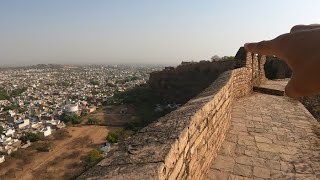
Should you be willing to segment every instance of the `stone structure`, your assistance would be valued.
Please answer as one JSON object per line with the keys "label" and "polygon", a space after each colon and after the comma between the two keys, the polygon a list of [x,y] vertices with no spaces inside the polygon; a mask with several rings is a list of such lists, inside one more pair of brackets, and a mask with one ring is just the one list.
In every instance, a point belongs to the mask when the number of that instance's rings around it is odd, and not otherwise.
{"label": "stone structure", "polygon": [[[232,111],[231,125],[224,142],[220,149],[216,158],[206,175],[203,179],[218,180],[229,180],[234,179],[249,180],[253,179],[266,180],[274,179],[289,180],[293,179],[300,180],[320,180],[320,160],[319,156],[320,140],[320,125],[299,101],[281,96],[277,96],[260,93],[253,93],[238,100],[234,103]],[[269,81],[263,85],[265,89],[271,89],[279,91],[283,91],[287,81],[275,82]]]}
{"label": "stone structure", "polygon": [[232,60],[227,60],[225,61],[211,61],[189,62],[182,62],[178,67],[174,68],[166,68],[162,71],[156,72],[151,73],[148,83],[152,90],[158,94],[168,103],[172,103],[183,104],[200,93],[217,79],[220,74],[228,70],[233,69],[234,63]]}
{"label": "stone structure", "polygon": [[267,60],[265,64],[266,77],[269,79],[273,80],[274,79],[281,79],[290,78],[292,74],[292,72],[290,68],[284,61],[279,59],[280,58],[272,57],[267,57]]}
{"label": "stone structure", "polygon": [[[82,175],[79,179],[185,179],[201,179],[205,175],[211,164],[214,160],[225,138],[231,122],[231,114],[232,106],[236,99],[245,95],[250,94],[254,85],[258,85],[265,78],[259,78],[264,75],[261,70],[263,59],[258,62],[256,54],[253,59],[251,53],[247,53],[243,58],[237,59],[236,69],[222,73],[217,80],[201,93],[181,107],[144,128],[135,135],[110,152],[108,156],[97,165]],[[243,48],[238,51],[243,51]]]}

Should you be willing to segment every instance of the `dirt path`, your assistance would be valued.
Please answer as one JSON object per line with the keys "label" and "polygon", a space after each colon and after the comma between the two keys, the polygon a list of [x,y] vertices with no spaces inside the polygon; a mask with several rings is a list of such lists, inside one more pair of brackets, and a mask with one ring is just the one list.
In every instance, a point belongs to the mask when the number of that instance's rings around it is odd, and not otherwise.
{"label": "dirt path", "polygon": [[[89,135],[99,129],[99,127],[95,126],[90,128],[77,127],[77,128],[72,135],[72,137],[60,143],[55,144],[54,149],[50,152],[45,155],[47,156],[42,157],[41,160],[32,163],[31,167],[27,169],[26,170],[19,178],[20,179],[32,179],[32,171],[33,171],[45,164],[51,160],[55,158],[65,152],[66,149],[65,146],[75,140],[75,138],[82,137]],[[71,131],[76,128],[72,127],[70,129]]]}

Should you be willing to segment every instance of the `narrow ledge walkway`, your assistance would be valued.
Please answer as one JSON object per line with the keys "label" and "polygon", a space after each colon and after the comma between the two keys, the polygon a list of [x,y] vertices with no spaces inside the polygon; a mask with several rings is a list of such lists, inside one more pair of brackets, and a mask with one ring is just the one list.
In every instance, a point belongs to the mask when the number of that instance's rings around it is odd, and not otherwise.
{"label": "narrow ledge walkway", "polygon": [[255,179],[259,180],[274,179],[304,179],[312,180],[320,179],[320,125],[306,109],[302,104],[297,101],[281,96],[277,96],[258,93],[254,93],[240,99],[234,104],[230,129],[220,150],[217,157],[206,174],[205,179],[220,180],[240,180]]}

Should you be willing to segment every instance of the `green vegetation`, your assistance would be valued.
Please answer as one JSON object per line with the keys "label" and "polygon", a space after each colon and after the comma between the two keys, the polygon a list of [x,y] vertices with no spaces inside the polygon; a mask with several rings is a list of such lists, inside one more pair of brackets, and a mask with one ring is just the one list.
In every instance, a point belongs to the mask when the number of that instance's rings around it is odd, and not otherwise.
{"label": "green vegetation", "polygon": [[90,84],[93,85],[99,85],[100,84],[99,81],[95,80],[91,79],[93,80],[90,80]]}
{"label": "green vegetation", "polygon": [[32,142],[36,142],[40,140],[43,140],[44,136],[43,133],[39,132],[37,133],[33,133],[29,132],[24,135],[25,136],[20,137],[20,140],[25,143],[28,141]]}
{"label": "green vegetation", "polygon": [[6,111],[10,110],[14,110],[18,108],[18,106],[14,105],[7,105],[9,106],[5,106],[3,110]]}
{"label": "green vegetation", "polygon": [[59,129],[61,130],[57,130],[54,134],[53,132],[53,137],[57,140],[62,140],[72,136],[70,134],[68,131],[69,130],[63,129]]}
{"label": "green vegetation", "polygon": [[9,94],[7,94],[7,93],[2,87],[0,90],[0,100],[8,100],[10,96],[11,97],[15,97],[19,96],[28,89],[24,87],[23,88],[19,88],[14,90]]}
{"label": "green vegetation", "polygon": [[111,143],[117,143],[119,138],[119,133],[117,132],[109,132],[106,138],[107,141]]}
{"label": "green vegetation", "polygon": [[1,88],[0,91],[0,100],[8,100],[9,98],[9,97],[5,90]]}
{"label": "green vegetation", "polygon": [[154,112],[155,105],[164,103],[162,99],[159,94],[156,93],[151,89],[147,87],[136,87],[132,89],[124,92],[119,92],[115,94],[113,98],[110,99],[110,102],[112,102],[116,104],[130,104],[134,106],[137,114],[137,116],[134,121],[135,122],[130,123],[127,125],[127,129],[135,131],[137,131],[162,116],[166,114],[168,112],[164,112],[160,113]]}
{"label": "green vegetation", "polygon": [[33,143],[33,148],[40,152],[49,152],[52,148],[52,143],[50,142],[38,142],[34,144]]}
{"label": "green vegetation", "polygon": [[88,118],[88,119],[87,123],[90,124],[98,124],[99,122],[100,121],[96,118]]}
{"label": "green vegetation", "polygon": [[214,61],[233,61],[234,60],[234,56],[226,56],[220,57],[216,55],[212,57],[211,60]]}
{"label": "green vegetation", "polygon": [[138,77],[134,76],[133,76],[129,78],[131,80],[129,81],[134,81],[140,79]]}
{"label": "green vegetation", "polygon": [[135,76],[131,76],[133,77],[128,77],[124,79],[118,80],[115,81],[116,84],[124,84],[131,81],[138,80],[139,78]]}
{"label": "green vegetation", "polygon": [[57,86],[67,87],[70,87],[74,85],[72,82],[59,82],[58,81]]}
{"label": "green vegetation", "polygon": [[106,83],[106,86],[111,87],[117,87],[115,84],[111,83]]}
{"label": "green vegetation", "polygon": [[221,58],[222,60],[233,61],[234,60],[234,56],[225,56]]}
{"label": "green vegetation", "polygon": [[133,133],[134,132],[129,130],[123,129],[119,130],[118,130],[111,132],[109,132],[106,138],[106,140],[110,143],[116,143],[120,141],[122,141],[126,139],[132,135]]}
{"label": "green vegetation", "polygon": [[90,151],[88,155],[85,160],[86,167],[89,168],[95,165],[100,161],[101,161],[103,157],[99,149],[95,149],[91,151]]}
{"label": "green vegetation", "polygon": [[10,95],[10,96],[15,97],[19,96],[27,90],[28,89],[24,87],[22,88],[16,89],[11,92]]}
{"label": "green vegetation", "polygon": [[63,121],[66,123],[76,124],[80,124],[82,121],[82,119],[78,116],[75,114],[68,114],[64,113],[61,118],[62,118],[62,122]]}

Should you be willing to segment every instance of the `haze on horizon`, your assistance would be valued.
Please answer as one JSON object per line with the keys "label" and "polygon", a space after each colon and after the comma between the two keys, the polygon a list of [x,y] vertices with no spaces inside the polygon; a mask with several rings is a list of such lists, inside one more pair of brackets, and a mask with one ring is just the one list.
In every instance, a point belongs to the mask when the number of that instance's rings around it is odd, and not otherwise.
{"label": "haze on horizon", "polygon": [[79,0],[57,0],[53,1],[45,0],[12,0],[0,2],[0,66],[7,65],[20,65],[44,63],[65,64],[100,64],[123,63],[168,64],[177,64],[183,61],[207,59],[216,54],[221,56],[228,55],[234,55],[240,46],[247,42],[257,41],[273,38],[280,34],[288,32],[293,25],[300,24],[309,24],[319,22],[320,16],[318,9],[320,5],[320,1],[316,0],[301,1],[297,0],[271,0],[267,1],[247,0],[242,1],[234,0],[219,1],[215,0],[196,1],[192,0],[163,0],[159,1],[151,0],[97,0],[93,1]]}

